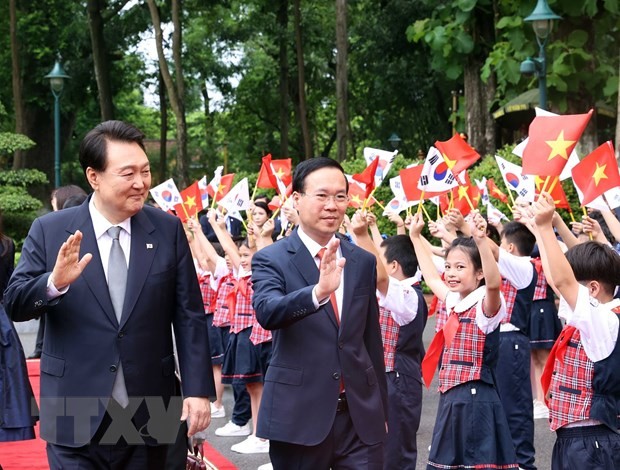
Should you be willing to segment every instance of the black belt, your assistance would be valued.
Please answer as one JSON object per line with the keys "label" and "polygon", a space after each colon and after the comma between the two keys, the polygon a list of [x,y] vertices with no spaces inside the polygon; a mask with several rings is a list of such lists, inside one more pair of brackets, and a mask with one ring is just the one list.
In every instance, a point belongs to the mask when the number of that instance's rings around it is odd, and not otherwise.
{"label": "black belt", "polygon": [[348,405],[346,397],[346,395],[344,392],[340,394],[338,398],[336,411],[339,412],[347,411],[348,409]]}

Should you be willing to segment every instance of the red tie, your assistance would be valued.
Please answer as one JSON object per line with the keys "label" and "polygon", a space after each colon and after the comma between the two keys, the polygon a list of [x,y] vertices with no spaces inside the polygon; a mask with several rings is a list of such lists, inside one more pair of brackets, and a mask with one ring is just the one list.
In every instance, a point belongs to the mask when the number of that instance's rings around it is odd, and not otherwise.
{"label": "red tie", "polygon": [[[330,299],[334,312],[337,324],[341,323],[340,322],[340,318],[339,311],[335,294],[333,291],[330,295]],[[324,254],[326,250],[326,247],[322,247],[317,254],[317,258],[319,258],[319,269],[320,271],[321,262]]]}
{"label": "red tie", "polygon": [[576,328],[572,326],[567,326],[561,333],[559,338],[555,343],[546,362],[541,378],[541,387],[542,385],[545,400],[548,404],[547,396],[549,389],[552,375],[555,365],[555,360],[557,359],[561,362],[563,362],[567,346],[570,340],[573,336]]}
{"label": "red tie", "polygon": [[459,322],[457,314],[452,310],[444,327],[436,333],[425,355],[421,365],[423,378],[426,386],[429,388],[431,383],[444,347],[449,348],[455,336],[459,326]]}

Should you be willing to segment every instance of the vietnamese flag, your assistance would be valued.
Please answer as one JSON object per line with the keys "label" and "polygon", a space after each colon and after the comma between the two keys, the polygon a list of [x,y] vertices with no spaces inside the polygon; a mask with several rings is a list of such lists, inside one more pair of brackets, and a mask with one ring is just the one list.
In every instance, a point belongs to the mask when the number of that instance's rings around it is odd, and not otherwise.
{"label": "vietnamese flag", "polygon": [[441,153],[448,167],[457,179],[460,173],[468,168],[480,158],[480,155],[457,133],[452,136],[448,141],[436,141],[434,145]]}
{"label": "vietnamese flag", "polygon": [[196,216],[199,211],[203,209],[200,189],[197,181],[180,192],[182,203],[175,205],[175,210],[180,219],[184,222],[188,219]]}
{"label": "vietnamese flag", "polygon": [[418,188],[418,183],[420,179],[424,165],[418,165],[400,170],[399,174],[401,179],[401,184],[407,201],[412,202],[419,202],[422,198],[423,190]]}
{"label": "vietnamese flag", "polygon": [[233,180],[235,175],[234,173],[228,174],[222,176],[219,182],[217,190],[213,197],[214,197],[215,201],[220,201],[230,190],[233,184]]}
{"label": "vietnamese flag", "polygon": [[614,188],[620,186],[620,176],[613,146],[612,141],[607,141],[601,145],[582,160],[572,170],[573,183],[578,187],[583,194],[582,206],[585,206],[592,201],[605,192]]}
{"label": "vietnamese flag", "polygon": [[282,159],[272,160],[270,153],[262,158],[262,162],[261,167],[257,181],[256,186],[263,189],[274,189],[278,190],[277,180],[274,172],[276,173],[278,178],[287,186],[292,182],[292,159]]}
{"label": "vietnamese flag", "polygon": [[355,174],[351,177],[356,181],[365,185],[365,199],[367,199],[370,195],[374,189],[375,185],[375,174],[377,170],[379,160],[380,159],[376,158],[364,169],[363,173]]}
{"label": "vietnamese flag", "polygon": [[[558,208],[570,209],[570,205],[567,198],[560,181],[558,176],[558,180],[554,186],[554,181],[550,181],[545,189],[547,193],[548,191],[554,202],[554,205]],[[537,176],[535,179],[535,192],[536,196],[538,196],[546,180]],[[548,190],[552,188],[551,192]],[[552,180],[555,178],[551,178]]]}
{"label": "vietnamese flag", "polygon": [[593,111],[584,114],[548,116],[536,116],[529,127],[528,143],[523,151],[523,174],[543,176],[559,176],[567,162],[570,155],[586,127],[589,121]]}
{"label": "vietnamese flag", "polygon": [[465,183],[452,189],[453,207],[459,210],[464,217],[472,211],[472,204],[474,209],[477,208],[481,198],[481,193],[477,185],[471,183],[469,176],[466,172],[465,177]]}
{"label": "vietnamese flag", "polygon": [[[361,185],[354,181],[349,184],[349,188],[348,192],[349,198],[349,202],[348,206],[356,209],[360,209],[364,206],[364,202],[366,199],[366,191]],[[370,207],[376,202],[374,198],[370,197],[369,201],[366,203],[366,207]]]}
{"label": "vietnamese flag", "polygon": [[505,203],[508,203],[508,198],[505,193],[504,193],[498,188],[494,182],[493,178],[489,178],[488,180],[487,178],[487,187],[489,191],[489,195]]}

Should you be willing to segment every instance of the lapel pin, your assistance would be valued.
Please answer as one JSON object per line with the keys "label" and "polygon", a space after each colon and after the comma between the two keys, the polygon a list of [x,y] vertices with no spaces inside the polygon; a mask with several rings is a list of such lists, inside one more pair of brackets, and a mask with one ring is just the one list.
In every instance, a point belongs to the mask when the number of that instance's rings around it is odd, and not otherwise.
{"label": "lapel pin", "polygon": [[153,248],[153,244],[149,243],[146,244],[146,249],[151,249]]}

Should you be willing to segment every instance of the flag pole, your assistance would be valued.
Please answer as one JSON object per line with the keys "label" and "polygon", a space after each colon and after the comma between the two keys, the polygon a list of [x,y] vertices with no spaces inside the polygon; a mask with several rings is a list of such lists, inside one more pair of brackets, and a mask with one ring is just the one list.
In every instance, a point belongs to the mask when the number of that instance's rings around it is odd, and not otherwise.
{"label": "flag pole", "polygon": [[419,213],[422,209],[422,204],[424,200],[425,190],[422,190],[421,193],[420,198],[418,204],[417,212],[415,213]]}
{"label": "flag pole", "polygon": [[382,205],[380,201],[376,200],[374,201],[378,204],[381,209],[385,210],[385,206],[383,204]]}
{"label": "flag pole", "polygon": [[363,203],[362,211],[364,211],[365,210],[368,203],[373,196],[376,190],[376,186],[371,192],[369,196],[364,200],[364,205]]}
{"label": "flag pole", "polygon": [[568,210],[570,218],[573,223],[577,221],[576,220],[574,216],[574,214],[570,206],[569,206],[567,210]]}
{"label": "flag pole", "polygon": [[559,176],[555,176],[551,183],[551,185],[548,191],[546,191],[550,194],[551,194],[557,184],[559,180]]}
{"label": "flag pole", "polygon": [[[587,210],[585,206],[582,207],[584,218],[587,218],[588,216]],[[590,241],[594,240],[593,239],[592,233],[590,231],[589,236]]]}
{"label": "flag pole", "polygon": [[422,204],[418,205],[421,207],[424,214],[426,215],[427,219],[429,222],[433,220],[432,219],[426,209],[424,205]]}

